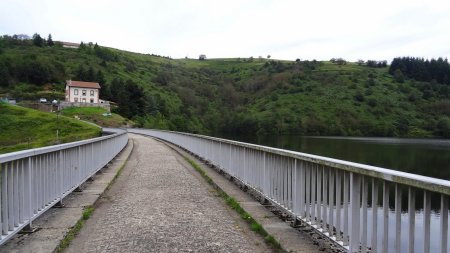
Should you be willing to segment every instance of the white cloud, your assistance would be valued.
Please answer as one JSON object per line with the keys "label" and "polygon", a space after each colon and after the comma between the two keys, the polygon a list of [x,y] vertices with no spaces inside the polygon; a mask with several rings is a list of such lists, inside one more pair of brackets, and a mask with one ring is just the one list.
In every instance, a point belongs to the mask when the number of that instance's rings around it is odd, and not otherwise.
{"label": "white cloud", "polygon": [[55,40],[75,41],[89,41],[126,50],[147,53],[155,53],[180,58],[185,56],[196,57],[203,52],[209,57],[245,57],[271,54],[273,58],[288,59],[315,59],[324,60],[334,57],[343,57],[350,60],[363,59],[390,59],[396,56],[407,55],[428,57],[449,56],[450,35],[448,31],[450,27],[450,4],[445,1],[436,0],[424,1],[420,0],[374,1],[354,0],[346,1],[246,0],[212,1],[192,0],[188,1],[178,0],[159,1],[153,0],[122,0],[102,1],[72,0],[67,1],[49,0],[3,0],[0,4],[0,34],[31,33],[37,32],[44,36],[51,32]]}

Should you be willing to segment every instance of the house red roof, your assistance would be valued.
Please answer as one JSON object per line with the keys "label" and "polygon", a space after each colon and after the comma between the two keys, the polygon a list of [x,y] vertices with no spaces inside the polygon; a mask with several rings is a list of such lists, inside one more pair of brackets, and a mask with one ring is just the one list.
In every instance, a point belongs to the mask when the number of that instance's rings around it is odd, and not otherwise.
{"label": "house red roof", "polygon": [[66,84],[70,87],[88,88],[100,89],[101,88],[99,84],[99,83],[92,82],[88,82],[78,81],[67,80]]}

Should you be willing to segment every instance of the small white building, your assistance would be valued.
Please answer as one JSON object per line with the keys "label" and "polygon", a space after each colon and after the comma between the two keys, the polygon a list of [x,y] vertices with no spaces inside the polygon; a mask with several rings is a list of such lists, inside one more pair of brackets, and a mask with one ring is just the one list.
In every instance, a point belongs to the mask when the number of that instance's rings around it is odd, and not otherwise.
{"label": "small white building", "polygon": [[68,42],[60,41],[60,42],[64,48],[74,48],[76,49],[80,47],[80,44],[78,43]]}
{"label": "small white building", "polygon": [[73,103],[82,103],[99,104],[99,95],[100,87],[99,83],[91,82],[87,82],[67,80],[66,83],[65,95],[66,93],[65,101]]}

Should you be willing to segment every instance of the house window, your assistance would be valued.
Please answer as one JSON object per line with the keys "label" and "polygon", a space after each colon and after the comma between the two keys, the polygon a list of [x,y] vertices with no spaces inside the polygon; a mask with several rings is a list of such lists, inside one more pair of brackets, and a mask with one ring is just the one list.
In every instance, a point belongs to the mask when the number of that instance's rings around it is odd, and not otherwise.
{"label": "house window", "polygon": [[78,102],[78,97],[75,97],[74,100],[74,102]]}
{"label": "house window", "polygon": [[94,103],[94,99],[90,99],[90,103]]}
{"label": "house window", "polygon": [[90,96],[94,96],[94,90],[91,90],[90,92]]}
{"label": "house window", "polygon": [[86,96],[86,90],[82,90],[82,96]]}
{"label": "house window", "polygon": [[82,98],[82,102],[85,103],[86,103],[86,98]]}
{"label": "house window", "polygon": [[74,95],[78,95],[78,89],[74,89]]}

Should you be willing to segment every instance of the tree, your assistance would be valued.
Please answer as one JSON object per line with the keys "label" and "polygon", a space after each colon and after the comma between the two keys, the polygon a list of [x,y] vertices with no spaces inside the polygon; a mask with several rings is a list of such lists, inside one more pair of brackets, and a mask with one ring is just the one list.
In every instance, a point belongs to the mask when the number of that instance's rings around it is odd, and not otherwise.
{"label": "tree", "polygon": [[42,47],[44,43],[44,41],[40,35],[36,33],[33,36],[32,41],[33,39],[33,45],[37,46]]}
{"label": "tree", "polygon": [[86,78],[86,71],[83,64],[79,64],[79,65],[75,72],[75,79],[83,81],[87,81]]}
{"label": "tree", "polygon": [[96,80],[96,75],[95,71],[92,66],[89,66],[89,67],[86,73],[85,72],[85,76],[86,80],[84,81],[88,81],[91,82]]}
{"label": "tree", "polygon": [[438,135],[443,136],[441,137],[449,138],[450,136],[450,120],[447,118],[442,118],[442,119],[438,121],[437,126],[436,125]]}
{"label": "tree", "polygon": [[0,63],[0,86],[8,86],[9,82],[9,71],[7,66],[1,60]]}
{"label": "tree", "polygon": [[403,83],[404,81],[404,76],[401,70],[400,69],[396,69],[394,73],[394,80],[399,83]]}
{"label": "tree", "polygon": [[32,60],[28,59],[22,62],[18,67],[18,72],[22,74],[17,78],[21,81],[28,82],[34,84],[41,85],[46,83],[52,80],[54,74],[52,70],[52,66],[46,62],[39,59]]}
{"label": "tree", "polygon": [[48,37],[47,41],[47,45],[51,47],[54,46],[54,42],[53,42],[51,34],[49,34]]}
{"label": "tree", "polygon": [[96,80],[99,84],[103,85],[101,84],[105,84],[106,80],[105,82],[105,78],[103,72],[100,70],[99,69],[96,76]]}
{"label": "tree", "polygon": [[[439,58],[437,59],[425,60],[422,58],[404,57],[399,58],[394,58],[389,68],[389,73],[393,75],[395,74],[396,70],[400,70],[405,77],[417,80],[418,81],[424,81],[429,82],[434,80],[438,83],[443,84],[450,84],[450,66],[447,59]],[[379,65],[384,66],[388,64],[383,62]]]}
{"label": "tree", "polygon": [[339,65],[344,65],[348,62],[342,58],[339,58],[335,60],[335,63]]}

